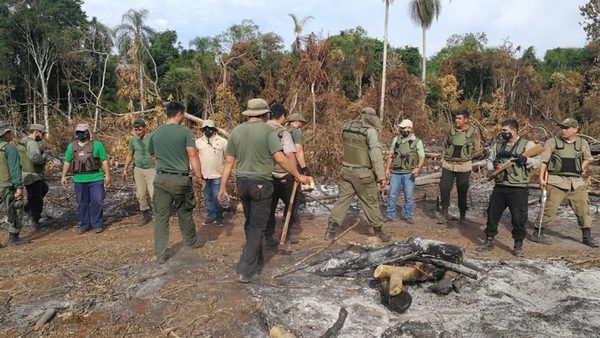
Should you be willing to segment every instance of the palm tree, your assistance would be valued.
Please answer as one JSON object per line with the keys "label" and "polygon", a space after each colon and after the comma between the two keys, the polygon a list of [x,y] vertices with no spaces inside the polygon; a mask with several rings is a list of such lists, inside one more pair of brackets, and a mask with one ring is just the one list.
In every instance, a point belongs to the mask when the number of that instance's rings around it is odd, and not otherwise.
{"label": "palm tree", "polygon": [[422,30],[422,81],[425,85],[426,75],[426,32],[431,26],[433,19],[437,19],[441,10],[441,4],[440,0],[411,0],[409,4],[409,14],[414,23],[421,26]]}
{"label": "palm tree", "polygon": [[292,19],[294,22],[294,30],[296,37],[295,41],[292,47],[294,51],[298,51],[301,46],[300,37],[304,26],[308,20],[313,19],[315,19],[311,16],[306,16],[300,20],[298,18],[296,15],[289,13],[291,14],[288,14]]}
{"label": "palm tree", "polygon": [[382,77],[382,81],[380,103],[380,118],[383,122],[384,105],[385,93],[386,79],[387,57],[388,35],[388,25],[389,7],[393,2],[395,0],[385,0],[385,7],[384,30],[384,45],[383,54]]}
{"label": "palm tree", "polygon": [[151,27],[145,25],[144,21],[147,19],[148,13],[146,9],[137,10],[131,9],[122,16],[122,23],[115,28],[115,32],[118,46],[122,54],[127,54],[138,64],[139,70],[139,79],[140,105],[142,112],[144,109],[145,98],[144,79],[144,51],[151,58],[150,52],[148,50],[149,38],[156,33]]}

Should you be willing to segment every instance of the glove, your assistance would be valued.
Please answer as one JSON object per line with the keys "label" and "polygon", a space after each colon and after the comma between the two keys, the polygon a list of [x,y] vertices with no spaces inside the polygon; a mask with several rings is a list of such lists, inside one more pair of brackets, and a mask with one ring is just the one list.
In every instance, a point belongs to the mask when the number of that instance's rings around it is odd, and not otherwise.
{"label": "glove", "polygon": [[299,168],[299,173],[305,176],[312,176],[310,170],[307,168],[309,167]]}
{"label": "glove", "polygon": [[502,162],[497,160],[496,160],[494,161],[493,162],[493,166],[494,170],[496,170],[500,168],[502,164]]}
{"label": "glove", "polygon": [[520,155],[512,160],[514,163],[520,166],[522,166],[526,164],[527,162],[527,157]]}

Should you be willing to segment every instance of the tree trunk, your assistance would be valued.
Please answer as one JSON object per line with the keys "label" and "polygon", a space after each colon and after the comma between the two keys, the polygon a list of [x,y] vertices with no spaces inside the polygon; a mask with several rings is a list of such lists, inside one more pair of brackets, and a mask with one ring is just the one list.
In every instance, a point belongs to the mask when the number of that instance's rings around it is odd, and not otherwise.
{"label": "tree trunk", "polygon": [[312,100],[313,118],[313,129],[317,128],[316,127],[316,102],[315,91],[314,86],[315,88],[315,82],[311,82],[311,96]]}
{"label": "tree trunk", "polygon": [[425,87],[426,79],[426,32],[426,28],[422,27],[422,54],[423,52],[422,59],[422,82]]}
{"label": "tree trunk", "polygon": [[140,98],[140,105],[141,109],[139,110],[143,111],[144,109],[144,102],[145,98],[143,78],[144,74],[143,69],[143,65],[141,61],[142,60],[138,60],[139,64],[139,78],[140,84],[139,82]]}
{"label": "tree trunk", "polygon": [[68,94],[68,99],[67,116],[68,122],[71,123],[72,117],[73,104],[72,89],[70,84],[67,80]]}
{"label": "tree trunk", "polygon": [[383,122],[384,107],[385,99],[386,77],[387,63],[387,56],[388,34],[388,24],[389,8],[389,4],[390,0],[385,0],[385,4],[384,27],[384,44],[383,55],[382,74],[381,85],[380,108],[380,120]]}

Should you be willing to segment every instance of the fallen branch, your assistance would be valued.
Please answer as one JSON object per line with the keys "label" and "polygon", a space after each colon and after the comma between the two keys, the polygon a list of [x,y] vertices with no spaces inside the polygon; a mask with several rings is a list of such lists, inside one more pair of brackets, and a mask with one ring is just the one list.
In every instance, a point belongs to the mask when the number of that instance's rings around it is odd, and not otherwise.
{"label": "fallen branch", "polygon": [[439,259],[429,258],[418,257],[413,260],[432,264],[449,269],[456,272],[464,275],[473,279],[477,279],[478,277],[477,273],[466,267],[460,264],[458,264]]}
{"label": "fallen branch", "polygon": [[337,336],[338,333],[342,328],[347,317],[348,313],[344,307],[341,307],[339,313],[338,318],[332,327],[331,327],[319,338],[329,338]]}
{"label": "fallen branch", "polygon": [[305,262],[309,259],[321,253],[326,250],[334,243],[344,236],[344,235],[357,226],[360,221],[360,219],[356,219],[358,220],[351,226],[345,230],[339,235],[336,237],[328,244],[324,247],[318,251],[308,256],[296,263],[291,266],[282,272],[278,274],[272,276],[272,278],[278,278],[288,274],[291,273],[294,268]]}

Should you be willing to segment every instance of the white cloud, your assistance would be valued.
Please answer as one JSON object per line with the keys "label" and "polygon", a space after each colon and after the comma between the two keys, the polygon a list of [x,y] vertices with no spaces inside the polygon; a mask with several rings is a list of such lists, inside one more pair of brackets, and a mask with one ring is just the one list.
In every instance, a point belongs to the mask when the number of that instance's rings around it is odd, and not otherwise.
{"label": "white cloud", "polygon": [[[131,8],[146,8],[149,12],[148,23],[158,30],[171,29],[176,30],[183,45],[187,46],[189,41],[196,36],[213,36],[246,19],[252,19],[260,28],[262,32],[274,32],[282,36],[289,48],[294,37],[292,20],[286,14],[293,13],[299,16],[311,15],[315,18],[307,23],[305,32],[321,32],[325,35],[337,34],[341,30],[362,26],[368,31],[370,36],[382,39],[384,4],[382,0],[335,0],[331,1],[313,0],[296,1],[266,0],[168,0],[164,1],[148,0],[139,0],[135,2],[108,0],[86,0],[83,6],[88,16],[96,16],[107,25],[114,26],[120,23],[122,14]],[[516,45],[527,46],[534,45],[541,58],[546,49],[558,47],[582,47],[585,43],[585,34],[580,26],[579,6],[585,4],[588,0],[455,0],[442,2],[442,11],[438,21],[434,22],[428,34],[428,56],[445,46],[448,36],[473,32],[486,32],[491,46],[499,45],[506,36]],[[390,9],[390,43],[397,47],[406,45],[421,46],[421,30],[409,19],[407,0],[396,0]]]}

